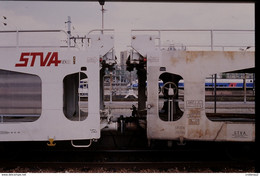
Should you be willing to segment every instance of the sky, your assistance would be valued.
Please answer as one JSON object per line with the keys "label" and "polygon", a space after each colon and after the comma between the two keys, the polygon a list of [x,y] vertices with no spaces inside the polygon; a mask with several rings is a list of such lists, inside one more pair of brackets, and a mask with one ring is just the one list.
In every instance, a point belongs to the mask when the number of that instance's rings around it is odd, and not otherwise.
{"label": "sky", "polygon": [[[108,29],[115,29],[115,47],[116,53],[127,49],[131,42],[131,29],[230,29],[255,30],[255,8],[254,3],[168,3],[152,2],[148,3],[134,2],[105,2],[105,6],[104,27]],[[101,5],[97,2],[61,2],[39,1],[34,2],[30,1],[0,1],[0,30],[33,29],[60,29],[67,30],[67,26],[65,22],[70,15],[72,22],[72,35],[79,35],[83,36],[93,29],[100,29],[102,24],[101,19]],[[7,25],[2,24],[7,22]]]}

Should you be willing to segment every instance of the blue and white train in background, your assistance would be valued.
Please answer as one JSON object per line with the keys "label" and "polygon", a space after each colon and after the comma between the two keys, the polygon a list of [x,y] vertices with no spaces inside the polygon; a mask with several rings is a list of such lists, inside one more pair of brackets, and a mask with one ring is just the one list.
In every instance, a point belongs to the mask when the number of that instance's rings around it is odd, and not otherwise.
{"label": "blue and white train in background", "polygon": [[[243,89],[244,87],[244,80],[242,79],[219,79],[221,78],[217,79],[216,83],[216,87],[219,88],[227,88],[231,89],[232,88]],[[213,88],[214,86],[214,78],[213,80],[211,79],[206,79],[205,82],[205,88]],[[246,79],[246,88],[251,89],[255,88],[254,87],[254,80],[252,79]]]}
{"label": "blue and white train in background", "polygon": [[86,78],[81,80],[80,81],[78,89],[78,93],[80,97],[88,97],[88,79]]}
{"label": "blue and white train in background", "polygon": [[[222,89],[243,89],[244,87],[244,80],[242,79],[224,79],[218,78],[216,82],[216,88]],[[214,84],[214,79],[208,78],[206,79],[205,80],[205,88],[207,89],[214,88],[215,82]],[[254,80],[252,79],[246,79],[246,88],[249,89],[253,89],[254,87]],[[182,89],[183,87],[184,89],[184,80],[180,80],[178,83],[178,88]],[[138,81],[136,81],[132,83],[132,88],[138,88]],[[158,81],[159,86],[162,87],[164,84],[162,80]],[[127,86],[130,87],[130,84]]]}

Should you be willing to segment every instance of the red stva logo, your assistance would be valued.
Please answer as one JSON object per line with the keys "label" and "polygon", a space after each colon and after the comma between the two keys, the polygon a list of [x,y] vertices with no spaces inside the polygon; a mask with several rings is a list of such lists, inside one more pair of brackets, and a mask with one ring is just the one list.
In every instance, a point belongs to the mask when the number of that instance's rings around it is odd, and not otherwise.
{"label": "red stva logo", "polygon": [[58,52],[48,52],[46,56],[45,57],[43,52],[22,52],[20,58],[19,63],[17,63],[16,62],[15,67],[29,67],[27,66],[33,67],[35,65],[35,61],[38,60],[36,63],[38,64],[39,62],[39,66],[43,67],[47,66],[48,67],[53,64],[54,66],[58,66],[59,63],[61,63],[61,60],[58,59]]}

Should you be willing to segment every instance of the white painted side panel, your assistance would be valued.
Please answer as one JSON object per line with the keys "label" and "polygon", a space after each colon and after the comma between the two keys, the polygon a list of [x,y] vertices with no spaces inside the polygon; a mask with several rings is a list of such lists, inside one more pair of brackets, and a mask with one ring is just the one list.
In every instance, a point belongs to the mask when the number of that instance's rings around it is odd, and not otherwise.
{"label": "white painted side panel", "polygon": [[[254,67],[255,53],[253,52],[218,51],[171,51],[159,50],[154,47],[150,47],[152,41],[146,36],[135,36],[135,38],[132,42],[132,47],[138,51],[139,47],[144,46],[139,52],[143,55],[147,55],[147,89],[148,93],[147,100],[147,104],[150,108],[147,112],[147,133],[148,139],[156,139],[175,140],[182,138],[189,140],[231,141],[254,141],[255,137],[255,126],[253,122],[229,124],[226,122],[215,122],[211,121],[206,117],[205,108],[205,80],[206,76],[222,72],[226,72],[236,70],[250,68]],[[184,80],[185,84],[184,91],[184,111],[182,117],[176,121],[164,121],[159,118],[158,101],[158,81],[159,77],[163,72],[167,72],[180,75]],[[167,71],[160,71],[160,67],[164,67]]]}
{"label": "white painted side panel", "polygon": [[[99,58],[113,48],[113,36],[106,36],[102,35],[101,37],[93,36],[92,38],[93,42],[91,47],[81,50],[74,48],[0,48],[0,69],[5,70],[33,74],[39,76],[42,82],[42,110],[40,118],[34,122],[0,123],[0,141],[46,141],[50,138],[54,138],[54,140],[65,140],[88,139],[96,139],[100,138],[100,114],[99,110],[100,100],[99,75],[100,73]],[[89,104],[88,111],[88,117],[82,121],[72,121],[66,118],[63,112],[63,80],[66,75],[77,73],[81,70],[81,67],[86,67],[88,71],[84,71],[88,77],[88,100]],[[32,56],[26,56],[28,63],[21,61],[21,53],[31,53],[39,52],[43,53],[43,60],[49,52],[57,52],[60,63],[57,65],[53,64],[42,66],[41,65],[40,57],[37,56],[33,62]],[[18,62],[27,65],[22,67],[14,67]]]}

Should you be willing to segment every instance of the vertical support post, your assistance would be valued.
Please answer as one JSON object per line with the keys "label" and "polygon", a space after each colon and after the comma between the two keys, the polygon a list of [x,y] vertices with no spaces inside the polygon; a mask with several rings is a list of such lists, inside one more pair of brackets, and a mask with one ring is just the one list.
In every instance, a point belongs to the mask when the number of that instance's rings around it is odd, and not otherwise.
{"label": "vertical support post", "polygon": [[211,51],[213,51],[213,30],[210,30],[211,40]]}
{"label": "vertical support post", "polygon": [[213,79],[214,81],[214,76],[212,74],[211,79],[211,81],[212,85],[211,83],[212,87],[211,85],[212,95],[214,95],[214,84],[212,83],[214,83]]}
{"label": "vertical support post", "polygon": [[99,83],[100,87],[100,108],[102,111],[105,107],[104,102],[104,80],[105,70],[102,66],[102,69],[100,71],[100,85]]}
{"label": "vertical support post", "polygon": [[246,92],[247,94],[246,90],[247,92],[246,88],[247,90],[246,85],[246,76],[247,76],[245,72],[243,81],[244,85],[243,83],[244,91],[244,103],[246,103]]}
{"label": "vertical support post", "polygon": [[253,73],[253,94],[255,97],[255,73]]}
{"label": "vertical support post", "polygon": [[105,2],[105,0],[99,0],[99,3],[102,7],[101,12],[102,10],[102,27],[101,34],[103,34],[104,26],[104,12],[105,10],[103,6],[104,6]]}
{"label": "vertical support post", "polygon": [[112,103],[112,84],[113,82],[112,71],[110,71],[110,103]]}
{"label": "vertical support post", "polygon": [[174,112],[173,108],[174,108],[173,104],[173,100],[174,99],[170,98],[168,100],[168,121],[173,121],[173,116]]}
{"label": "vertical support post", "polygon": [[19,45],[19,32],[17,28],[16,30],[16,46],[18,49]]}
{"label": "vertical support post", "polygon": [[[79,122],[81,119],[81,112],[80,114],[81,108],[81,96],[79,92],[78,91],[78,95],[79,99],[78,97],[79,101],[78,99],[78,104],[79,118]],[[78,86],[79,84],[78,88],[79,90],[80,86],[80,71],[79,73],[79,82]]]}
{"label": "vertical support post", "polygon": [[122,77],[121,74],[122,76],[121,70],[120,68],[119,82],[119,95],[121,95],[122,89]]}
{"label": "vertical support post", "polygon": [[72,17],[68,16],[68,21],[65,23],[68,23],[68,32],[67,30],[68,36],[68,47],[72,46],[71,45],[71,40],[70,42],[71,34],[71,18]]}
{"label": "vertical support post", "polygon": [[[215,74],[214,77],[214,113],[216,113],[216,86],[217,74]],[[210,30],[211,40],[211,50],[212,52],[214,48],[213,47],[213,43],[214,45],[213,40],[213,30]]]}
{"label": "vertical support post", "polygon": [[161,49],[161,31],[157,31],[159,32],[159,49]]}
{"label": "vertical support post", "polygon": [[217,78],[217,74],[215,74],[214,77],[214,113],[216,113],[216,88]]}
{"label": "vertical support post", "polygon": [[146,78],[147,80],[146,74],[147,76],[146,69],[144,68],[139,68],[137,69],[138,81],[138,110],[140,111],[145,109],[146,107],[146,97],[145,93],[146,87]]}
{"label": "vertical support post", "polygon": [[101,34],[105,33],[104,32],[104,14],[105,8],[104,10],[104,5],[102,5],[102,10],[101,8],[102,14],[102,27]]}

